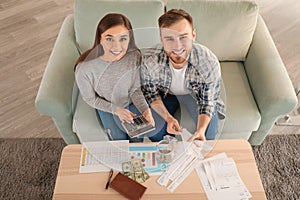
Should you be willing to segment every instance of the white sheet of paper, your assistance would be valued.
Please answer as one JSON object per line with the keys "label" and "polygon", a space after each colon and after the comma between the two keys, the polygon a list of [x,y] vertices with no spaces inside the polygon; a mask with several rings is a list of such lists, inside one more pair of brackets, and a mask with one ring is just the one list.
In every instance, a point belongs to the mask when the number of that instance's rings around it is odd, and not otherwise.
{"label": "white sheet of paper", "polygon": [[195,168],[195,167],[200,164],[199,163],[200,159],[194,157],[194,160],[191,161],[181,174],[178,174],[180,175],[176,177],[176,178],[167,188],[169,191],[174,192],[174,191],[187,177]]}
{"label": "white sheet of paper", "polygon": [[217,190],[228,190],[226,189],[232,190],[236,190],[243,191],[245,192],[240,192],[240,197],[249,198],[251,197],[251,195],[245,186],[238,173],[234,160],[231,158],[224,158],[226,159],[222,159],[211,161],[212,170]]}
{"label": "white sheet of paper", "polygon": [[187,154],[191,154],[192,152],[190,148],[189,149],[190,145],[192,145],[192,142],[187,141],[193,136],[189,131],[188,131],[184,128],[183,128],[181,133],[179,134],[181,135],[184,148],[184,149]]}
{"label": "white sheet of paper", "polygon": [[187,162],[188,159],[192,157],[192,155],[182,154],[182,156],[170,165],[169,165],[167,169],[160,177],[157,181],[160,185],[165,186],[167,186],[168,182],[169,182],[171,175],[178,172],[178,170],[183,163]]}
{"label": "white sheet of paper", "polygon": [[226,154],[222,153],[205,160],[201,161],[199,165],[195,168],[205,191],[207,195],[208,199],[213,200],[222,199],[227,200],[245,200],[251,198],[251,194],[250,193],[240,178],[234,161],[232,158],[227,158]]}
{"label": "white sheet of paper", "polygon": [[129,140],[123,140],[121,141],[109,141],[93,142],[89,142],[83,143],[80,164],[80,173],[106,171],[110,168],[120,171],[122,171],[122,167],[121,164],[126,161],[130,160],[129,145]]}

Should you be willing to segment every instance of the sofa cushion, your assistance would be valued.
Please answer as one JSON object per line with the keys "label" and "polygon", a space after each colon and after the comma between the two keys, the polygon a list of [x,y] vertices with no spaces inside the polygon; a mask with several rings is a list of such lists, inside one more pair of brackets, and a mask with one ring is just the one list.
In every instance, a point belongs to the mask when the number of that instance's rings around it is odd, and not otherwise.
{"label": "sofa cushion", "polygon": [[261,116],[251,91],[247,77],[245,72],[243,62],[221,62],[221,68],[223,81],[225,86],[226,94],[226,118],[223,130],[223,134],[230,133],[249,132],[249,136],[252,131],[256,131],[258,128],[261,120]]}
{"label": "sofa cushion", "polygon": [[256,25],[258,13],[258,5],[253,1],[249,0],[232,0],[228,1],[220,0],[189,0],[185,1],[179,0],[168,1],[166,6],[167,10],[174,8],[180,8],[190,13],[193,18],[197,36],[196,40],[210,49],[215,53],[220,61],[244,61],[253,37],[254,32]]}
{"label": "sofa cushion", "polygon": [[76,0],[74,10],[74,21],[75,35],[78,48],[81,53],[92,47],[94,41],[95,33],[98,23],[102,17],[109,13],[120,13],[125,15],[131,21],[134,31],[136,43],[140,48],[148,47],[154,44],[159,42],[159,33],[157,27],[157,19],[162,15],[164,11],[164,7],[162,2],[157,0],[151,1],[144,0],[122,1],[89,0]]}
{"label": "sofa cushion", "polygon": [[76,107],[75,112],[73,118],[73,132],[75,132],[81,143],[85,142],[98,141],[103,141],[108,140],[108,138],[104,131],[103,126],[101,122],[95,109],[91,107],[83,101],[83,100],[80,94],[79,93],[76,103]]}

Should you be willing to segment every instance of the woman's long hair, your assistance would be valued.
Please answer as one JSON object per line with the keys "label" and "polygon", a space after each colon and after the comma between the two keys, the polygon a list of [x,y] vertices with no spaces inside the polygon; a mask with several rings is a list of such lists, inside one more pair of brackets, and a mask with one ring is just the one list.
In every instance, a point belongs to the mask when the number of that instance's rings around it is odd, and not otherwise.
{"label": "woman's long hair", "polygon": [[77,65],[81,62],[91,60],[96,58],[104,54],[104,51],[102,45],[100,44],[101,36],[102,33],[111,28],[120,25],[124,25],[129,31],[129,36],[130,38],[128,47],[127,52],[131,51],[138,50],[137,46],[136,46],[133,33],[132,26],[128,18],[121,14],[115,13],[111,13],[106,15],[102,18],[98,24],[97,28],[93,47],[82,54],[81,55],[76,62],[74,70],[75,70]]}

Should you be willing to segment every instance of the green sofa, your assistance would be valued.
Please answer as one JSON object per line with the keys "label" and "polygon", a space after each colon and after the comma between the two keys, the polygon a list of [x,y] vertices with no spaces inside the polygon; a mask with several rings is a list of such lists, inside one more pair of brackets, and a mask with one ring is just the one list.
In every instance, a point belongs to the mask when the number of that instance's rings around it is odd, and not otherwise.
{"label": "green sofa", "polygon": [[[64,21],[45,70],[35,102],[36,107],[40,113],[51,116],[58,130],[67,144],[87,141],[108,140],[95,110],[87,105],[82,99],[74,82],[74,65],[80,54],[92,46],[97,22],[107,13],[116,12],[125,14],[131,21],[133,26],[137,44],[141,49],[149,47],[159,42],[159,34],[157,26],[157,19],[167,10],[174,8],[181,8],[192,14],[197,34],[196,41],[210,48],[217,56],[221,64],[224,91],[221,93],[226,104],[226,119],[218,139],[229,139],[236,138],[248,140],[252,145],[260,145],[279,116],[290,112],[297,104],[297,99],[287,72],[266,26],[258,11],[258,6],[254,1],[240,0],[232,0],[228,1],[222,0],[193,0],[189,1],[169,0],[160,1],[156,0],[117,1],[85,0],[75,0],[73,14],[66,17]],[[191,131],[196,127],[184,111],[181,114],[181,125]]]}

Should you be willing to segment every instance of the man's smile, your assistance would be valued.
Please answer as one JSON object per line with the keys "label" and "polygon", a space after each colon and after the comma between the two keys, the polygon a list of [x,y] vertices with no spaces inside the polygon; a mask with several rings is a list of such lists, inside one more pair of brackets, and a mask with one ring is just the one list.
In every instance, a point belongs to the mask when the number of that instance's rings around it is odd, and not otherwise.
{"label": "man's smile", "polygon": [[179,56],[185,55],[183,54],[187,51],[183,48],[181,49],[177,50],[173,50],[170,52],[176,55]]}

